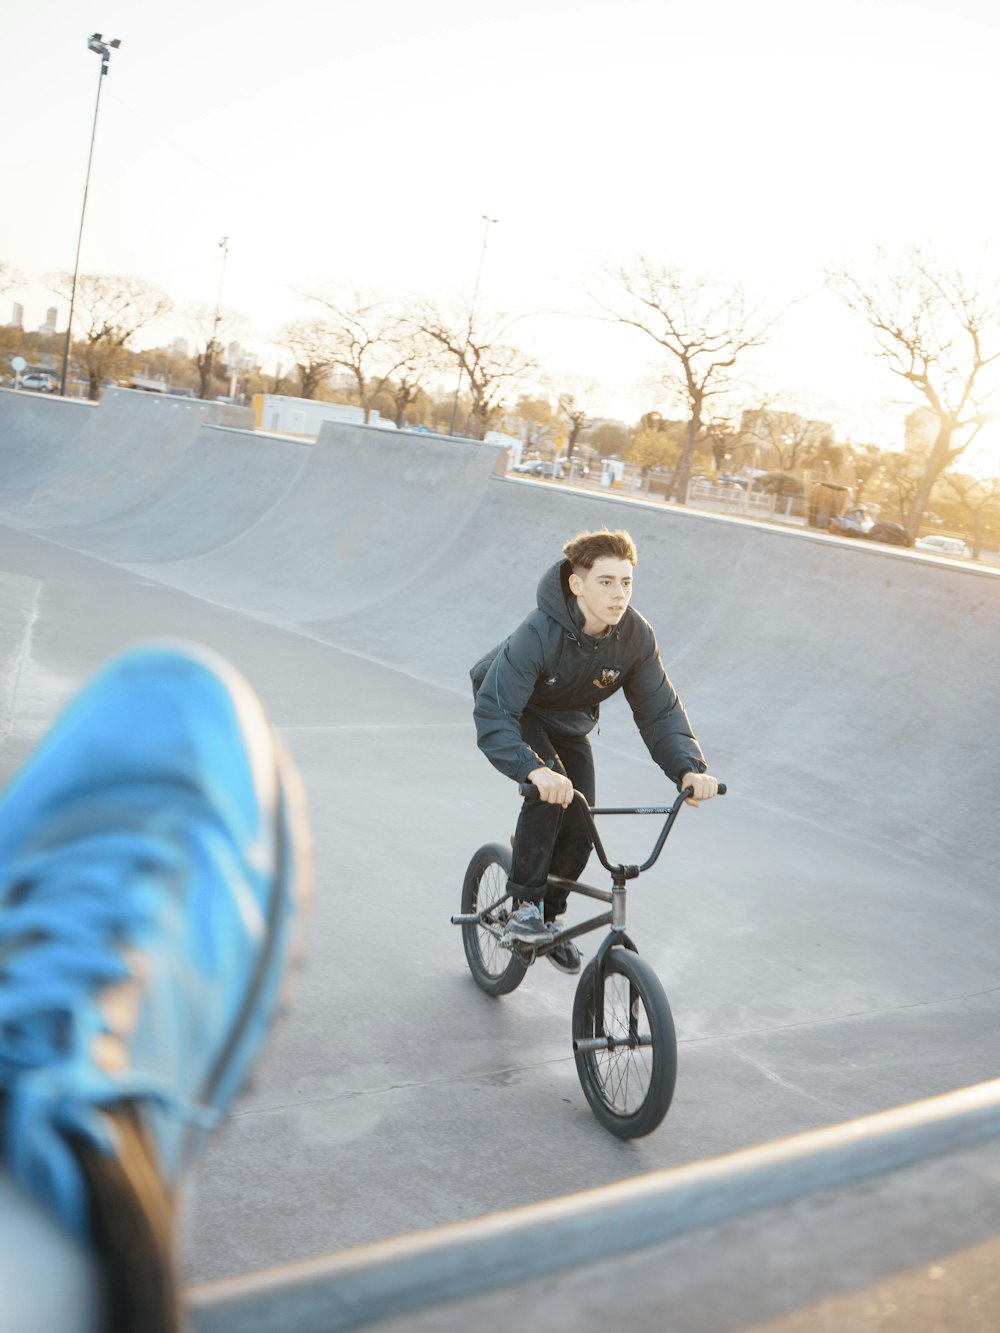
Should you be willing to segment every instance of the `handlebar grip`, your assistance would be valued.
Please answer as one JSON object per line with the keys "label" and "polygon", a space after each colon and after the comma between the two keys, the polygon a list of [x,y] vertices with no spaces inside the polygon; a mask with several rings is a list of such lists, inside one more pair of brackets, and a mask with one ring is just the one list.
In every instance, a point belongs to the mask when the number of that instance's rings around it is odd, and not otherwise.
{"label": "handlebar grip", "polygon": [[727,794],[727,788],[726,784],[719,782],[717,794],[721,796]]}

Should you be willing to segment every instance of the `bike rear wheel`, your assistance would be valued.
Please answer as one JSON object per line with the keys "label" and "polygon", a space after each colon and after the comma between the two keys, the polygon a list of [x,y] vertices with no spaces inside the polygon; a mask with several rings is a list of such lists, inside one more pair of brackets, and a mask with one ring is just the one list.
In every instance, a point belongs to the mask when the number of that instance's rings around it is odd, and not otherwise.
{"label": "bike rear wheel", "polygon": [[603,1035],[612,1045],[577,1049],[577,1043],[596,1041],[595,957],[584,969],[576,992],[572,1024],[576,1065],[582,1088],[597,1119],[611,1132],[620,1138],[636,1138],[652,1132],[661,1122],[670,1106],[676,1081],[677,1047],[672,1017],[665,992],[653,969],[629,949],[617,945],[606,955],[603,1004]]}
{"label": "bike rear wheel", "polygon": [[511,850],[497,843],[480,848],[470,861],[463,884],[461,906],[462,914],[484,914],[480,923],[462,925],[462,939],[470,970],[477,984],[490,996],[500,996],[513,991],[525,977],[528,964],[500,942],[512,904],[506,893],[511,861]]}

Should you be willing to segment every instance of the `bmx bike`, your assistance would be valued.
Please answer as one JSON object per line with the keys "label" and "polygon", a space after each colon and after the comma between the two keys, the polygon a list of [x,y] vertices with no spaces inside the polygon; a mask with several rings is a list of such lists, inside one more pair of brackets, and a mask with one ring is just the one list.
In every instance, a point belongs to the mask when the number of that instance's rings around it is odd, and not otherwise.
{"label": "bmx bike", "polygon": [[[580,975],[572,1010],[572,1042],[577,1072],[588,1103],[602,1126],[624,1140],[648,1135],[663,1121],[673,1097],[677,1068],[677,1044],[671,1011],[663,986],[626,931],[626,884],[655,865],[691,788],[684,789],[670,806],[591,807],[582,793],[574,790],[574,800],[586,820],[597,857],[613,879],[610,891],[551,876],[548,883],[559,891],[579,894],[609,904],[610,910],[552,934],[538,945],[504,941],[504,927],[513,905],[507,886],[512,858],[511,848],[497,843],[483,846],[472,857],[464,878],[460,913],[451,917],[452,923],[461,926],[464,949],[472,977],[489,996],[498,997],[512,992],[523,980],[530,965],[561,943],[607,926],[611,928]],[[605,851],[594,816],[653,815],[666,817],[650,856],[640,865],[612,864]],[[520,788],[527,799],[538,799],[534,787]]]}

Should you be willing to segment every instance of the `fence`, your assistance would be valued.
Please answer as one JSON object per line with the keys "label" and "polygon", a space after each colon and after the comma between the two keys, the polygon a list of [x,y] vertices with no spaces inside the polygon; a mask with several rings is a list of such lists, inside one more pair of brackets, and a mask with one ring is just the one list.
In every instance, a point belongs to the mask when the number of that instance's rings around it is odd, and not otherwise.
{"label": "fence", "polygon": [[690,481],[687,492],[687,502],[694,507],[751,516],[790,520],[805,517],[805,497],[800,495],[778,495],[735,484],[719,484],[699,479]]}

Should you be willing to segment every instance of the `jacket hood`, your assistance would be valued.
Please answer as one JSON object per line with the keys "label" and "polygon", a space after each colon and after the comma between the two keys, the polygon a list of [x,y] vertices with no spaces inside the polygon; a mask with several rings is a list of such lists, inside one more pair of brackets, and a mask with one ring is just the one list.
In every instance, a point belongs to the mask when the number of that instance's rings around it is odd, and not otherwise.
{"label": "jacket hood", "polygon": [[568,580],[571,569],[569,561],[564,559],[557,562],[544,573],[538,584],[536,595],[538,608],[574,636],[579,636],[582,632],[582,620],[575,598],[569,593]]}
{"label": "jacket hood", "polygon": [[[544,573],[535,592],[538,608],[551,618],[574,639],[591,641],[591,636],[584,631],[584,617],[575,597],[569,590],[568,580],[572,570],[571,563],[563,558]],[[609,628],[610,637],[619,638],[621,625]]]}

